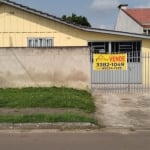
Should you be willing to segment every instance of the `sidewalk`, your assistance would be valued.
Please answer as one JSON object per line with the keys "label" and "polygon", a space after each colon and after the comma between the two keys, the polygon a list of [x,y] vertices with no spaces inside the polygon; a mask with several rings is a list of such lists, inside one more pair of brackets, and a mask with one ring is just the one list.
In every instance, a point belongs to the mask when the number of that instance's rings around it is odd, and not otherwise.
{"label": "sidewalk", "polygon": [[[49,123],[45,122],[47,123],[0,123],[0,130],[13,129],[28,129],[26,130],[35,129],[54,129],[63,130],[84,129],[99,129],[99,126],[96,125],[91,123],[70,122],[63,122]],[[30,115],[47,114],[54,115],[66,113],[75,113],[79,114],[79,113],[85,116],[92,117],[95,115],[93,114],[85,113],[85,112],[78,109],[64,108],[19,108],[0,108],[0,114],[5,116],[22,115]]]}
{"label": "sidewalk", "polygon": [[100,123],[106,127],[115,128],[146,128],[146,129],[150,127],[150,94],[147,93],[143,94],[128,94],[124,95],[118,94],[100,94],[100,92],[98,91],[92,92],[95,99],[96,109],[97,109],[96,113],[96,117]]}

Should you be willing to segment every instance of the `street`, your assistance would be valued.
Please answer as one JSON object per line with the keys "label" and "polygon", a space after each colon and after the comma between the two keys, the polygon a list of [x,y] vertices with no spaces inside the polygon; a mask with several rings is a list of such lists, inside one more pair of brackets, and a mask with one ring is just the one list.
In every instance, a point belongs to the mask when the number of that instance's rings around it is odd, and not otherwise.
{"label": "street", "polygon": [[53,131],[53,132],[48,130],[34,131],[15,131],[12,130],[8,131],[0,131],[0,149],[3,150],[149,150],[150,148],[150,131],[128,132],[129,131],[123,132],[118,132],[120,133],[115,132],[99,131],[62,131],[64,132],[58,131]]}

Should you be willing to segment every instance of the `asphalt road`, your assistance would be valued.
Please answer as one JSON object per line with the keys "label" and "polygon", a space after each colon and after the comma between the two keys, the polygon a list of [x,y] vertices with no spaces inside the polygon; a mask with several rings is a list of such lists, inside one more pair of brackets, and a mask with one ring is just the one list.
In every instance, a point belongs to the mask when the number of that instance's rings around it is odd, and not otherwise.
{"label": "asphalt road", "polygon": [[30,131],[26,132],[22,131],[23,132],[13,131],[0,131],[0,150],[150,150],[150,131],[142,132],[123,132],[119,133],[109,132],[98,132],[100,131],[88,132],[84,131],[80,132],[81,131],[75,132],[62,132],[40,131],[35,131],[37,132]]}

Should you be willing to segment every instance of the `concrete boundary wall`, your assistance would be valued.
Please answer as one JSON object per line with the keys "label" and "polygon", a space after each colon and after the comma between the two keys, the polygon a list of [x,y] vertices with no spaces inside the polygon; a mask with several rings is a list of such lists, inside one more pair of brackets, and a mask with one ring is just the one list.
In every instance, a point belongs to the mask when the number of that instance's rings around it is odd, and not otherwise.
{"label": "concrete boundary wall", "polygon": [[61,48],[46,48],[48,49],[42,48],[0,48],[0,88],[26,87],[40,87],[61,86],[70,87],[82,89],[86,89],[90,88],[90,51],[88,47],[65,47]]}

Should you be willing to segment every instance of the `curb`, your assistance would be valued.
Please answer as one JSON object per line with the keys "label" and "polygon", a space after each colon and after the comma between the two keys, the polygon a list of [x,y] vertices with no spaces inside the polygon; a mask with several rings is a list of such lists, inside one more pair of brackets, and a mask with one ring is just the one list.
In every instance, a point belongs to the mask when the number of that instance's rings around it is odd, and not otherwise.
{"label": "curb", "polygon": [[131,132],[142,131],[150,131],[150,127],[106,127],[101,130],[110,131],[127,131]]}
{"label": "curb", "polygon": [[1,123],[0,126],[0,130],[7,129],[58,129],[62,130],[67,129],[99,129],[99,126],[96,125],[91,123],[65,123],[59,122],[61,123]]}

